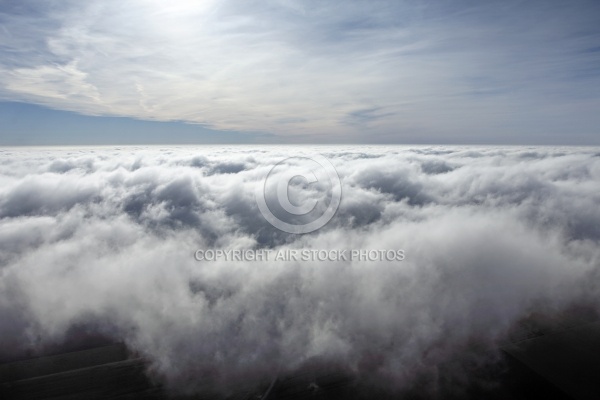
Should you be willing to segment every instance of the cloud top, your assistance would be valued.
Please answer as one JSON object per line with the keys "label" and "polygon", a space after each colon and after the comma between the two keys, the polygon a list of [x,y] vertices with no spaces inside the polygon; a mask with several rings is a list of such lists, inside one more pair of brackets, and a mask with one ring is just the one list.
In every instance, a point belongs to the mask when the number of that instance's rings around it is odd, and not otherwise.
{"label": "cloud top", "polygon": [[[75,325],[120,340],[149,359],[155,374],[173,386],[199,390],[199,384],[222,388],[234,382],[256,381],[293,370],[314,359],[337,363],[355,374],[403,390],[424,379],[442,391],[445,382],[460,382],[471,374],[471,366],[493,362],[499,343],[506,340],[522,319],[536,313],[553,315],[576,303],[596,306],[598,292],[593,283],[600,263],[600,219],[599,204],[600,158],[596,149],[555,148],[345,147],[261,148],[246,147],[180,148],[3,149],[0,170],[0,351],[5,359],[13,353],[60,343]],[[335,165],[343,185],[343,198],[336,216],[322,229],[309,235],[289,235],[272,228],[261,216],[253,195],[265,169],[292,155],[321,153]],[[196,249],[405,249],[405,261],[229,261],[199,262],[194,259]],[[298,202],[306,200],[298,189]]]}

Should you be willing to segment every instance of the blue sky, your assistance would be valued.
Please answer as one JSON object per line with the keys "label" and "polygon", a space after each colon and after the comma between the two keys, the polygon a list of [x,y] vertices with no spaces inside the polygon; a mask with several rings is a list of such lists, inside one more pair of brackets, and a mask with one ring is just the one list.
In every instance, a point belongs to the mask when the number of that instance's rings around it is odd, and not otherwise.
{"label": "blue sky", "polygon": [[0,1],[0,144],[222,143],[409,143],[600,144],[600,4],[596,1],[438,1],[218,0],[48,1]]}

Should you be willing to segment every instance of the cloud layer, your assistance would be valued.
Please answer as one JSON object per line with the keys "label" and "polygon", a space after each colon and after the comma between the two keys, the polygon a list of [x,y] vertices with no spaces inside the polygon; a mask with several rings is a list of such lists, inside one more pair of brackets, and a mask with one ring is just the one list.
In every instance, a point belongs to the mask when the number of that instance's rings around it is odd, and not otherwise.
{"label": "cloud layer", "polygon": [[279,134],[291,140],[313,143],[322,141],[428,143],[597,143],[597,96],[599,56],[597,18],[599,10],[597,2],[581,0],[574,2],[547,1],[457,2],[367,1],[355,1],[340,8],[339,2],[282,0],[260,1],[218,0],[157,2],[140,0],[122,3],[114,0],[85,2],[65,1],[7,3],[0,6],[0,100],[28,102],[87,114],[134,117],[139,119],[199,123],[218,129]]}
{"label": "cloud layer", "polygon": [[[348,147],[257,148],[247,147],[179,148],[1,149],[0,189],[0,354],[4,356],[61,342],[74,325],[123,341],[150,360],[154,374],[173,386],[199,391],[202,384],[213,387],[272,377],[278,371],[286,373],[315,358],[336,362],[360,376],[403,390],[424,378],[433,395],[446,382],[468,377],[469,365],[492,362],[499,346],[518,321],[534,313],[556,313],[575,303],[597,304],[598,289],[594,284],[600,261],[600,154],[597,149],[552,148]],[[265,172],[287,156],[324,154],[338,170],[344,193],[337,215],[322,229],[310,235],[289,235],[272,228],[259,212],[253,195]],[[405,249],[406,259],[401,262],[337,261],[199,262],[194,259],[196,249],[268,249]],[[300,203],[315,193],[295,191]]]}

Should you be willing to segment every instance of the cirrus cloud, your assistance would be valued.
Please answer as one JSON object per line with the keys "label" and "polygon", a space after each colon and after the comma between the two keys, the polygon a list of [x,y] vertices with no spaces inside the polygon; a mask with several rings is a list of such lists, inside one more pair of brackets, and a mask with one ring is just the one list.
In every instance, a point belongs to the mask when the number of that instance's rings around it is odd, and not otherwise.
{"label": "cirrus cloud", "polygon": [[341,8],[337,2],[207,0],[195,2],[181,0],[162,2],[139,0],[128,2],[44,2],[28,1],[0,6],[0,99],[25,102],[92,115],[122,116],[155,121],[182,121],[223,130],[265,132],[301,142],[347,142],[594,143],[596,139],[597,114],[598,56],[597,3],[582,0],[567,5],[560,2],[493,2],[485,4],[430,2],[356,1]]}

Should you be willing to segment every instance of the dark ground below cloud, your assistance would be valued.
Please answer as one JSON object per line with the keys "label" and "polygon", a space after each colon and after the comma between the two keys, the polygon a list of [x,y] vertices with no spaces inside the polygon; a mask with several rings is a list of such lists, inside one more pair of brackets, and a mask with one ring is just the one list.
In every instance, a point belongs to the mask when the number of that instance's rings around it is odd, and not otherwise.
{"label": "dark ground below cloud", "polygon": [[[98,345],[102,341],[97,338],[87,338],[90,348],[52,354],[0,364],[0,399],[161,399],[186,400],[199,399],[222,400],[263,400],[312,399],[316,400],[381,399],[478,399],[507,400],[548,399],[583,400],[600,398],[600,319],[595,312],[585,308],[576,308],[568,311],[557,320],[546,316],[532,316],[522,322],[502,348],[502,357],[497,364],[475,372],[478,376],[461,389],[441,388],[437,394],[416,384],[410,391],[390,394],[375,385],[363,381],[338,365],[309,363],[292,373],[248,387],[231,388],[231,394],[204,393],[192,395],[176,394],[177,390],[168,390],[149,376],[147,362],[120,343]],[[86,346],[81,342],[66,344],[64,348]]]}

